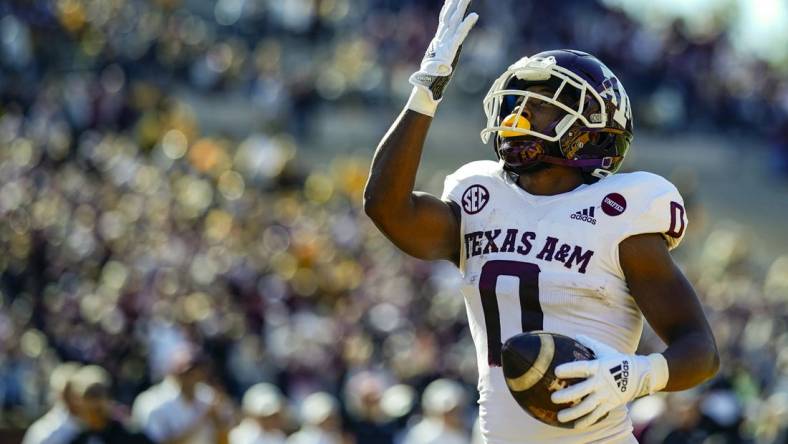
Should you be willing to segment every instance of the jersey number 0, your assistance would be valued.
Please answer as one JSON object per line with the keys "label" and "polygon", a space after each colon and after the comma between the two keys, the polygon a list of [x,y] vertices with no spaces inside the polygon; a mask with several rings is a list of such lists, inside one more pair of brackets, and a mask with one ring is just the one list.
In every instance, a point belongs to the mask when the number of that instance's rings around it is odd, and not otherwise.
{"label": "jersey number 0", "polygon": [[539,286],[538,281],[540,270],[539,266],[532,263],[502,260],[493,260],[485,263],[482,268],[479,280],[479,287],[488,341],[488,361],[490,366],[500,366],[502,345],[499,306],[496,291],[497,281],[500,276],[509,276],[519,278],[519,298],[521,315],[522,331],[526,332],[543,329],[543,314],[539,299]]}

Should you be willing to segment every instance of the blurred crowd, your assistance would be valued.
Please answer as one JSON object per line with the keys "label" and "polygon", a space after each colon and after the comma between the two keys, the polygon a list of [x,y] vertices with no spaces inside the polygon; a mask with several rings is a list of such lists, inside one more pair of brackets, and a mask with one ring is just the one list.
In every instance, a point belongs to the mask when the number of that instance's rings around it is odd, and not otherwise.
{"label": "blurred crowd", "polygon": [[[130,125],[134,120],[116,99],[148,84],[174,92],[181,86],[204,92],[236,93],[269,118],[268,124],[283,126],[298,134],[309,128],[310,111],[321,104],[399,102],[409,89],[406,80],[415,67],[435,29],[442,0],[114,0],[6,0],[0,7],[0,44],[4,65],[1,81],[5,98],[32,101],[46,89],[58,89],[68,105],[68,117],[78,129],[98,125]],[[593,53],[611,67],[628,87],[639,127],[672,130],[693,129],[725,132],[774,134],[788,113],[788,87],[783,66],[774,65],[738,49],[731,30],[735,9],[707,17],[700,25],[681,20],[638,23],[619,10],[607,7],[601,1],[563,0],[546,7],[534,1],[500,0],[473,3],[482,20],[465,45],[462,69],[458,71],[454,93],[477,97],[515,59],[547,49],[571,47]],[[90,112],[90,104],[102,107],[97,116]]]}
{"label": "blurred crowd", "polygon": [[197,353],[183,349],[163,381],[140,394],[134,402],[131,414],[121,412],[111,398],[112,377],[98,365],[82,365],[72,362],[60,364],[52,373],[50,384],[51,409],[33,424],[25,433],[23,444],[47,443],[114,444],[181,443],[215,444],[220,443],[253,444],[340,444],[362,442],[391,442],[396,431],[399,442],[410,443],[444,442],[460,444],[468,442],[467,432],[464,428],[464,409],[467,405],[466,391],[458,382],[441,378],[430,383],[424,391],[421,404],[422,417],[403,431],[397,432],[396,420],[413,397],[413,388],[401,385],[386,389],[380,400],[380,380],[371,374],[359,374],[351,383],[357,391],[348,407],[356,412],[351,434],[344,430],[339,400],[331,394],[319,391],[306,396],[295,411],[277,386],[269,383],[257,383],[245,391],[238,410],[221,387],[210,382],[208,361]]}
{"label": "blurred crowd", "polygon": [[[410,89],[406,80],[417,64],[435,28],[441,0],[7,0],[0,4],[0,55],[3,61],[0,90],[5,102],[35,103],[56,100],[63,104],[62,117],[73,133],[92,128],[135,129],[143,149],[155,144],[158,133],[155,123],[164,90],[169,97],[220,94],[219,105],[198,104],[197,113],[237,133],[257,129],[287,132],[304,141],[314,134],[315,116],[342,107],[400,106]],[[595,54],[618,74],[632,96],[637,128],[664,132],[689,131],[731,134],[770,141],[774,171],[788,178],[788,83],[785,65],[770,64],[737,47],[731,27],[736,8],[710,16],[699,25],[680,20],[641,23],[597,0],[560,0],[547,7],[536,1],[490,0],[473,3],[482,20],[466,43],[462,63],[452,87],[452,94],[477,101],[504,68],[521,56],[556,48],[576,48]],[[248,122],[251,114],[260,121]]]}
{"label": "blurred crowd", "polygon": [[[27,435],[64,427],[68,442],[88,442],[92,437],[125,436],[133,442],[328,443],[458,444],[471,442],[475,416],[476,364],[455,269],[447,263],[432,264],[405,259],[366,220],[359,208],[368,159],[338,158],[312,169],[298,163],[313,152],[303,145],[316,122],[311,117],[323,106],[399,106],[408,90],[407,81],[434,30],[439,1],[394,0],[6,0],[0,10],[0,249],[0,429],[24,428],[49,411]],[[665,29],[649,29],[593,1],[563,1],[548,9],[537,2],[507,1],[477,2],[482,21],[469,43],[455,84],[457,95],[478,96],[511,58],[552,47],[574,47],[594,53],[619,73],[632,94],[639,126],[658,130],[739,131],[745,134],[785,130],[788,84],[770,65],[734,51],[723,26],[695,36],[679,22]],[[695,231],[684,249],[684,263],[708,308],[723,354],[723,373],[714,383],[694,392],[640,401],[632,409],[643,442],[787,442],[788,409],[786,307],[788,296],[788,258],[779,259],[765,270],[751,264],[746,239],[735,230]],[[262,119],[242,137],[204,132],[197,114],[223,119],[223,110],[196,109],[184,96],[216,94],[239,99]],[[786,139],[775,136],[775,154],[788,164]]]}

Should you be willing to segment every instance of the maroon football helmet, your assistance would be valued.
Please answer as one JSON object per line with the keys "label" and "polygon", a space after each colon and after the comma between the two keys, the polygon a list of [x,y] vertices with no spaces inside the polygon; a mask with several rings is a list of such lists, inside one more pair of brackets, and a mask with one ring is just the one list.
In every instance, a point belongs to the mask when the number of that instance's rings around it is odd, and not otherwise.
{"label": "maroon football helmet", "polygon": [[[484,108],[488,119],[486,128],[480,133],[485,144],[494,135],[494,149],[506,170],[519,174],[545,163],[581,168],[589,182],[617,172],[629,148],[633,135],[632,115],[630,101],[622,84],[608,67],[592,55],[576,50],[552,50],[521,59],[496,80],[484,100]],[[562,115],[543,130],[532,129],[528,123],[520,124],[527,101],[542,101],[561,109]],[[526,90],[535,85],[547,85],[552,92],[552,97]]]}

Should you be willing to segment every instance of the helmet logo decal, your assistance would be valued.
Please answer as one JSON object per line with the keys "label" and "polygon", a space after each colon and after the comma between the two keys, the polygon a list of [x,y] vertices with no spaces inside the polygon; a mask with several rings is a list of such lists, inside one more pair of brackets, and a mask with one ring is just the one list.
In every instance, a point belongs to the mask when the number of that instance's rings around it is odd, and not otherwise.
{"label": "helmet logo decal", "polygon": [[616,79],[612,77],[608,77],[601,84],[606,88],[601,92],[601,96],[607,98],[612,102],[614,106],[619,107],[619,98],[620,94],[617,90],[618,83]]}
{"label": "helmet logo decal", "polygon": [[602,97],[610,100],[612,104],[616,109],[613,116],[613,120],[623,128],[627,128],[627,121],[631,119],[631,111],[628,96],[621,91],[622,87],[616,78],[612,76],[604,80],[602,84],[605,88],[600,94]]}
{"label": "helmet logo decal", "polygon": [[601,207],[604,213],[611,217],[618,216],[624,213],[627,207],[627,203],[625,198],[621,194],[615,193],[611,193],[604,197],[602,202]]}
{"label": "helmet logo decal", "polygon": [[482,211],[489,201],[490,197],[490,193],[484,186],[476,184],[469,187],[464,193],[462,197],[462,205],[465,212],[469,214],[476,214]]}

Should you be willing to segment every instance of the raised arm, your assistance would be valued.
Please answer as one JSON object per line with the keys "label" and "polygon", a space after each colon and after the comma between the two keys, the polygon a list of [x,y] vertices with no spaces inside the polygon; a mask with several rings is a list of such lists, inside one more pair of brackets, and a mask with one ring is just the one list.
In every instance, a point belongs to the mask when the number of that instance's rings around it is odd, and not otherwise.
{"label": "raised arm", "polygon": [[364,195],[364,209],[379,229],[396,245],[406,253],[421,259],[445,259],[457,262],[459,254],[459,210],[451,204],[426,193],[414,192],[415,179],[425,139],[433,117],[458,61],[462,43],[479,17],[475,14],[464,16],[470,0],[446,0],[441,11],[438,30],[422,62],[420,70],[409,78],[414,87],[406,107],[381,141],[374,156]]}
{"label": "raised arm", "polygon": [[459,220],[449,204],[432,195],[412,191],[425,137],[432,118],[410,110],[404,110],[380,144],[374,157],[364,195],[364,209],[376,225],[395,245],[408,254],[421,259],[448,259],[456,262],[459,250]]}

